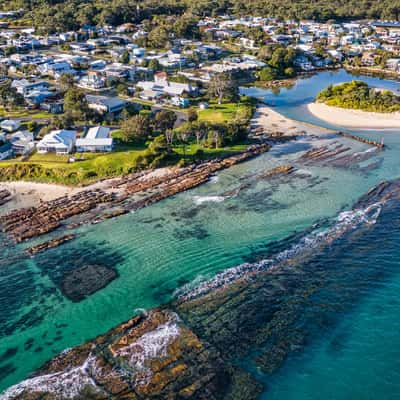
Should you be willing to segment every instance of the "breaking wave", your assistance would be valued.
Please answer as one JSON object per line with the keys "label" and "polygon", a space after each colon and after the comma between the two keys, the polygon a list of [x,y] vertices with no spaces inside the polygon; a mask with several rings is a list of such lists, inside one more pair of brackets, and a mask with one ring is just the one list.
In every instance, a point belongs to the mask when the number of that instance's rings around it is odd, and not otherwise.
{"label": "breaking wave", "polygon": [[361,209],[357,209],[340,213],[331,226],[324,229],[316,229],[306,235],[287,249],[280,252],[272,258],[265,259],[255,263],[245,263],[226,270],[218,274],[214,278],[202,282],[193,289],[193,285],[188,284],[175,291],[175,295],[179,300],[186,301],[206,294],[212,290],[224,287],[234,281],[268,269],[271,272],[289,263],[311,255],[317,249],[327,246],[347,232],[351,231],[363,226],[375,224],[380,214],[383,202],[378,202]]}
{"label": "breaking wave", "polygon": [[18,384],[13,386],[4,392],[0,397],[1,400],[9,400],[17,398],[26,391],[40,393],[51,393],[58,399],[72,399],[78,396],[84,388],[89,386],[98,392],[100,391],[92,377],[96,374],[96,357],[90,354],[83,364],[66,371],[44,375],[28,379]]}
{"label": "breaking wave", "polygon": [[175,315],[164,324],[159,326],[154,330],[143,334],[137,341],[119,349],[115,353],[116,356],[126,358],[128,365],[132,370],[135,385],[141,385],[149,383],[153,373],[151,369],[145,364],[152,360],[167,356],[167,350],[169,345],[174,339],[178,337],[180,333],[180,329],[177,323],[179,318]]}
{"label": "breaking wave", "polygon": [[207,202],[214,202],[219,203],[224,201],[225,199],[225,197],[221,196],[194,196],[193,199],[196,205],[200,205]]}

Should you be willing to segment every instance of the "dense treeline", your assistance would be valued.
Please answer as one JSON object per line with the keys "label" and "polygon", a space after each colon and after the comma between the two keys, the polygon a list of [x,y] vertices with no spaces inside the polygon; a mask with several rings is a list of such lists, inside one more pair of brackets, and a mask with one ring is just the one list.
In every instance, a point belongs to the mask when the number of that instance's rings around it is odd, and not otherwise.
{"label": "dense treeline", "polygon": [[400,97],[396,96],[393,92],[369,87],[365,82],[359,81],[353,81],[334,86],[332,84],[318,94],[317,100],[331,106],[335,106],[345,108],[376,112],[394,112],[400,110]]}
{"label": "dense treeline", "polygon": [[248,15],[273,16],[288,19],[313,19],[321,21],[361,18],[375,18],[395,20],[400,19],[400,0],[315,0],[311,2],[307,0],[255,0],[250,2],[246,0],[199,0],[195,2],[187,0],[165,0],[161,1],[151,0],[28,0],[6,0],[2,2],[4,8],[11,9],[22,8],[27,11],[36,26],[45,26],[48,30],[65,29],[75,29],[82,25],[88,24],[93,25],[112,24],[116,25],[128,22],[139,22],[157,15],[175,15],[188,12],[196,16],[214,16],[226,13],[238,15]]}

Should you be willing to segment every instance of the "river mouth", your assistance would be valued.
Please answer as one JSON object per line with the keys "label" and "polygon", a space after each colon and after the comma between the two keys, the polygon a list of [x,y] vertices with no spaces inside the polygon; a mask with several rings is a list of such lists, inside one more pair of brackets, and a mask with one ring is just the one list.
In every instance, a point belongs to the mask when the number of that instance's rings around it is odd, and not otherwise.
{"label": "river mouth", "polygon": [[[15,249],[8,249],[7,243],[2,244],[3,249],[1,277],[3,307],[0,313],[4,330],[0,339],[0,388],[4,389],[23,379],[60,351],[82,343],[129,319],[139,307],[148,309],[171,300],[175,291],[183,286],[206,281],[224,270],[247,262],[251,263],[275,252],[274,248],[287,249],[292,241],[280,242],[295,233],[302,236],[302,232],[317,222],[323,224],[344,210],[349,210],[359,197],[379,182],[400,176],[400,168],[397,161],[400,144],[399,137],[392,132],[385,134],[386,150],[369,161],[382,162],[369,170],[329,165],[296,165],[297,175],[291,178],[283,177],[272,181],[251,178],[280,165],[292,164],[309,149],[310,142],[302,138],[294,144],[278,145],[272,152],[244,164],[218,174],[218,178],[194,190],[164,201],[158,205],[93,226],[78,228],[79,240],[65,245],[74,259],[78,258],[75,254],[89,257],[89,249],[102,248],[92,263],[114,268],[118,275],[107,287],[79,302],[73,302],[64,297],[56,285],[57,272],[65,269],[61,248],[49,250],[48,258],[56,262],[46,264],[45,252],[39,259],[15,260],[12,256]],[[276,393],[272,387],[289,387],[294,370],[289,368],[297,359],[295,353],[283,364],[282,373],[274,372],[272,377],[252,362],[240,361],[261,380],[266,376],[269,393]],[[300,103],[310,97],[304,95],[302,82],[291,91],[282,92],[285,97],[274,96],[277,111],[297,119],[296,110],[289,97]],[[313,145],[323,146],[336,140],[352,148],[353,153],[365,152],[369,147],[339,138],[313,139]],[[381,132],[356,133],[378,140],[383,136]],[[324,74],[320,79],[325,86],[330,83]],[[265,303],[254,306],[253,312],[265,307]],[[351,247],[346,250],[351,260]],[[340,75],[331,75],[338,79],[344,80]],[[365,161],[359,164],[363,167],[367,165]],[[355,274],[349,282],[356,281]]]}

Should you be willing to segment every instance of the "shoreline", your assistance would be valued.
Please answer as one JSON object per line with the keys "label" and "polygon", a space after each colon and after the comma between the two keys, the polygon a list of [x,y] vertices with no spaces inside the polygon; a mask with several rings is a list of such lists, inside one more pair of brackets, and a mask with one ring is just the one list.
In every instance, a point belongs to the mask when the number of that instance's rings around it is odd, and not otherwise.
{"label": "shoreline", "polygon": [[250,123],[252,130],[252,135],[256,137],[264,135],[273,136],[279,136],[280,134],[285,137],[291,137],[299,135],[304,135],[306,134],[319,136],[322,134],[334,133],[336,131],[309,123],[296,120],[287,117],[265,104],[259,103],[255,112],[250,121]]}
{"label": "shoreline", "polygon": [[400,128],[400,112],[392,113],[381,113],[350,109],[331,106],[321,103],[314,102],[307,105],[307,111],[320,120],[333,125],[346,128],[371,129],[391,129]]}

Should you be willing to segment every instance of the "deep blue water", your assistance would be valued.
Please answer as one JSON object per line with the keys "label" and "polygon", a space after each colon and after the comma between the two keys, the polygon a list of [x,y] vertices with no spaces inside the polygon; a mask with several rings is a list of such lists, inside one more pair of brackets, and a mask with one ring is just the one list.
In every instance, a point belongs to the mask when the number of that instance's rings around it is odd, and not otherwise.
{"label": "deep blue water", "polygon": [[[329,399],[333,400],[400,399],[400,233],[400,204],[382,213],[373,228],[340,244],[337,251],[329,249],[320,260],[324,267],[334,269],[335,273],[331,274],[338,294],[342,291],[347,295],[335,295],[335,291],[326,290],[321,299],[327,306],[332,307],[332,325],[320,327],[302,349],[293,353],[280,369],[271,376],[259,374],[259,378],[267,387],[262,400],[306,400]],[[334,129],[339,127],[327,124],[308,113],[304,105],[312,101],[318,92],[328,85],[358,79],[344,71],[320,73],[308,79],[300,80],[293,89],[282,89],[279,93],[250,89],[247,93],[265,98],[269,104],[273,104],[278,112],[295,119]],[[382,180],[400,177],[398,166],[400,158],[400,132],[394,129],[384,131],[346,130],[378,141],[384,135],[386,146],[383,163],[378,174]],[[399,91],[399,82],[363,77],[361,79],[372,85]]]}

